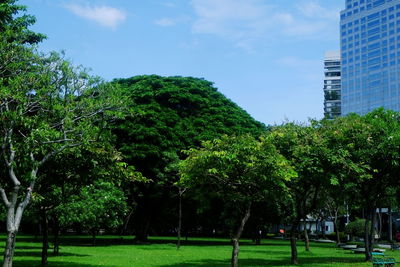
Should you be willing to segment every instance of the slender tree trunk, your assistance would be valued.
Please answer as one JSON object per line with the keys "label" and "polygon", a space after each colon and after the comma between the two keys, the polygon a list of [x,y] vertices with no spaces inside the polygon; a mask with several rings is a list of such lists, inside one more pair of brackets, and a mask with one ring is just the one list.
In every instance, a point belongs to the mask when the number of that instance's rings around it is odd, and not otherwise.
{"label": "slender tree trunk", "polygon": [[[23,200],[17,205],[19,191],[20,187],[18,181],[12,190],[11,199],[9,202],[5,193],[4,189],[0,188],[0,192],[4,203],[7,208],[7,237],[5,249],[4,254],[4,258],[3,267],[12,267],[13,258],[15,249],[16,236],[19,228],[23,213],[30,200],[32,189],[35,182],[31,182],[31,185],[28,189]],[[36,172],[32,172],[32,177],[35,177]]]}
{"label": "slender tree trunk", "polygon": [[183,192],[181,188],[179,188],[179,208],[178,206],[179,212],[178,221],[177,238],[177,250],[179,250],[181,245],[181,235],[182,217],[182,195],[184,191]]}
{"label": "slender tree trunk", "polygon": [[366,261],[371,261],[372,259],[372,247],[371,240],[372,242],[371,233],[371,228],[369,227],[373,227],[372,222],[373,215],[373,211],[372,209],[369,211],[365,212],[366,218],[364,230],[365,230],[365,241],[364,239],[365,245],[365,257]]}
{"label": "slender tree trunk", "polygon": [[41,261],[41,265],[43,266],[47,265],[48,251],[49,246],[48,241],[48,222],[46,209],[43,207],[41,207],[40,211],[41,215],[42,233],[42,248]]}
{"label": "slender tree trunk", "polygon": [[393,232],[392,217],[392,212],[391,208],[389,208],[388,213],[388,223],[389,227],[388,232],[388,239],[389,241],[393,241],[393,234],[392,230]]}
{"label": "slender tree trunk", "polygon": [[371,253],[373,250],[373,246],[375,243],[375,237],[377,233],[375,226],[376,226],[377,222],[377,215],[376,208],[374,208],[371,213],[371,220],[370,237],[370,249]]}
{"label": "slender tree trunk", "polygon": [[53,255],[58,256],[59,254],[59,243],[60,227],[58,219],[56,218],[54,222],[54,227],[53,231],[54,237],[53,244],[54,242],[53,249]]}
{"label": "slender tree trunk", "polygon": [[319,225],[319,217],[318,219],[317,217],[315,226],[316,228],[316,232],[315,230],[316,236],[317,241],[319,238],[319,227],[318,229]]}
{"label": "slender tree trunk", "polygon": [[296,242],[297,240],[297,234],[298,226],[299,222],[297,220],[296,222],[292,224],[292,226],[290,234],[291,253],[291,263],[297,265],[298,263],[298,255]]}
{"label": "slender tree trunk", "polygon": [[325,219],[322,219],[321,222],[322,234],[322,238],[325,239],[326,239],[325,223]]}
{"label": "slender tree trunk", "polygon": [[379,227],[378,236],[379,236],[378,238],[380,239],[382,235],[382,223],[383,225],[382,218],[382,208],[379,208],[378,219],[379,217]]}
{"label": "slender tree trunk", "polygon": [[306,251],[310,251],[310,242],[308,234],[306,219],[304,219],[304,231],[305,245],[305,249]]}
{"label": "slender tree trunk", "polygon": [[340,236],[339,229],[337,221],[337,216],[335,216],[334,221],[334,227],[336,235],[336,239],[337,245],[340,244],[341,240],[340,241]]}
{"label": "slender tree trunk", "polygon": [[233,248],[232,255],[231,263],[231,267],[238,267],[238,257],[240,249],[239,245],[239,241],[243,231],[245,225],[250,216],[251,204],[252,203],[248,203],[248,205],[247,205],[244,217],[242,219],[238,229],[236,233],[232,238],[232,244]]}
{"label": "slender tree trunk", "polygon": [[134,208],[132,208],[129,213],[125,220],[124,224],[121,230],[121,233],[119,234],[123,235],[127,233],[128,228],[131,217],[134,212]]}
{"label": "slender tree trunk", "polygon": [[96,246],[96,230],[92,230],[92,245],[95,246]]}
{"label": "slender tree trunk", "polygon": [[371,259],[370,242],[369,231],[370,230],[368,226],[369,220],[367,219],[366,218],[364,230],[365,230],[364,242],[365,244],[365,259],[366,261],[370,261]]}

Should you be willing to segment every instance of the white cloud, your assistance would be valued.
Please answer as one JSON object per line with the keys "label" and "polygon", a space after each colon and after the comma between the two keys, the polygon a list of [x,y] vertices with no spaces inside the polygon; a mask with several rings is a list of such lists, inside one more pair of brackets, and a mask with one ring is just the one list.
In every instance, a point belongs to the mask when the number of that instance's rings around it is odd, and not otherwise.
{"label": "white cloud", "polygon": [[262,20],[266,7],[258,0],[192,0],[191,3],[198,17],[193,24],[193,31],[197,33],[214,34],[239,38],[244,35],[255,29],[260,20]]}
{"label": "white cloud", "polygon": [[175,3],[171,2],[164,2],[162,5],[166,7],[172,8],[175,7]]}
{"label": "white cloud", "polygon": [[73,13],[78,16],[95,22],[105,27],[115,29],[118,25],[126,20],[126,13],[119,9],[113,7],[105,6],[82,6],[74,4],[64,6]]}
{"label": "white cloud", "polygon": [[174,18],[165,17],[165,18],[158,19],[154,21],[155,24],[159,26],[166,27],[175,26],[177,22]]}
{"label": "white cloud", "polygon": [[339,19],[340,10],[339,8],[335,9],[330,9],[323,7],[318,1],[312,0],[314,1],[304,2],[302,3],[297,5],[298,10],[305,16],[311,18],[318,18],[334,20],[338,21]]}
{"label": "white cloud", "polygon": [[320,4],[318,0],[305,0],[299,4],[285,7],[284,9],[278,6],[268,5],[268,0],[192,0],[191,4],[194,10],[196,17],[192,25],[192,31],[197,34],[209,34],[232,40],[236,46],[249,51],[261,40],[269,39],[271,40],[283,35],[286,36],[300,38],[325,38],[336,34],[337,28],[334,21],[338,21],[339,9],[330,9]]}
{"label": "white cloud", "polygon": [[190,18],[186,16],[181,16],[177,17],[166,17],[155,20],[154,23],[155,24],[162,27],[169,27],[174,26],[180,23],[186,23],[191,20],[190,19]]}

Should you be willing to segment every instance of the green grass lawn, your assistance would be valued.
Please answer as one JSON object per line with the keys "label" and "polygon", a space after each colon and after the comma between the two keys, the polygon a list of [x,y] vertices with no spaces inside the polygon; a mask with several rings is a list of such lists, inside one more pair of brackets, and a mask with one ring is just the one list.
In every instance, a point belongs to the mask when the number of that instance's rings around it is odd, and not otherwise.
{"label": "green grass lawn", "polygon": [[[230,267],[231,246],[228,239],[213,239],[191,238],[177,251],[174,238],[151,238],[149,244],[134,244],[132,237],[98,237],[96,248],[90,245],[91,241],[89,237],[75,237],[71,236],[62,238],[62,244],[60,248],[60,256],[54,257],[49,249],[49,267],[85,267],[104,266],[149,267],[153,266],[164,267],[182,266],[183,267],[205,266]],[[290,247],[288,241],[274,240],[264,240],[261,245],[255,246],[248,240],[243,240],[239,257],[239,266],[290,266]],[[372,264],[363,262],[364,256],[340,249],[331,244],[312,243],[311,252],[304,252],[303,243],[298,242],[300,266],[322,267],[327,266],[353,267],[372,266]],[[38,266],[40,262],[40,242],[35,242],[32,237],[24,236],[19,236],[17,240],[16,255],[14,263],[14,267],[29,266]],[[392,252],[388,250],[387,255],[400,259],[400,251]]]}

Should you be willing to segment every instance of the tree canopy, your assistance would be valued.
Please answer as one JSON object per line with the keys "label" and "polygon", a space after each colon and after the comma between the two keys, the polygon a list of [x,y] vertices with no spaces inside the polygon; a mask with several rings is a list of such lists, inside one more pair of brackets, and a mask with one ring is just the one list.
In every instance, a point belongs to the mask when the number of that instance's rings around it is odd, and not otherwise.
{"label": "tree canopy", "polygon": [[135,115],[118,123],[115,132],[117,136],[117,148],[124,156],[129,164],[134,165],[146,178],[151,179],[152,183],[138,185],[134,188],[131,199],[137,203],[135,233],[138,239],[146,239],[146,232],[151,225],[150,221],[159,221],[163,227],[174,227],[175,220],[168,223],[173,217],[162,213],[170,209],[174,205],[171,187],[177,180],[177,170],[173,166],[179,159],[184,157],[182,150],[199,146],[202,140],[211,140],[225,134],[230,135],[238,135],[248,133],[254,136],[259,136],[266,128],[263,124],[256,121],[242,109],[219,92],[210,82],[203,79],[188,77],[164,77],[151,75],[149,76],[139,76],[127,79],[119,79],[112,82],[121,86],[129,98],[135,110]]}
{"label": "tree canopy", "polygon": [[227,216],[231,218],[233,228],[231,234],[233,244],[232,267],[238,267],[239,240],[245,225],[249,218],[252,204],[264,201],[274,201],[286,193],[285,183],[297,175],[284,157],[278,153],[269,136],[258,141],[247,134],[246,136],[234,137],[223,136],[219,139],[203,142],[202,148],[188,150],[188,157],[180,165],[181,179],[180,183],[199,192],[208,198],[210,194],[222,199],[225,207],[232,212]]}

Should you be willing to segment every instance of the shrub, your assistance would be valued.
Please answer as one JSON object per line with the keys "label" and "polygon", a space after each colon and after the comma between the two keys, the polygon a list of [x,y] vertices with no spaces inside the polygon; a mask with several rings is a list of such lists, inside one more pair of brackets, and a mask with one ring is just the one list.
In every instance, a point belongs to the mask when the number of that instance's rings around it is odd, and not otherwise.
{"label": "shrub", "polygon": [[[345,233],[350,235],[353,237],[364,237],[365,235],[365,219],[361,219],[357,218],[355,221],[351,222],[347,225],[345,229]],[[370,228],[370,226],[367,227]]]}

